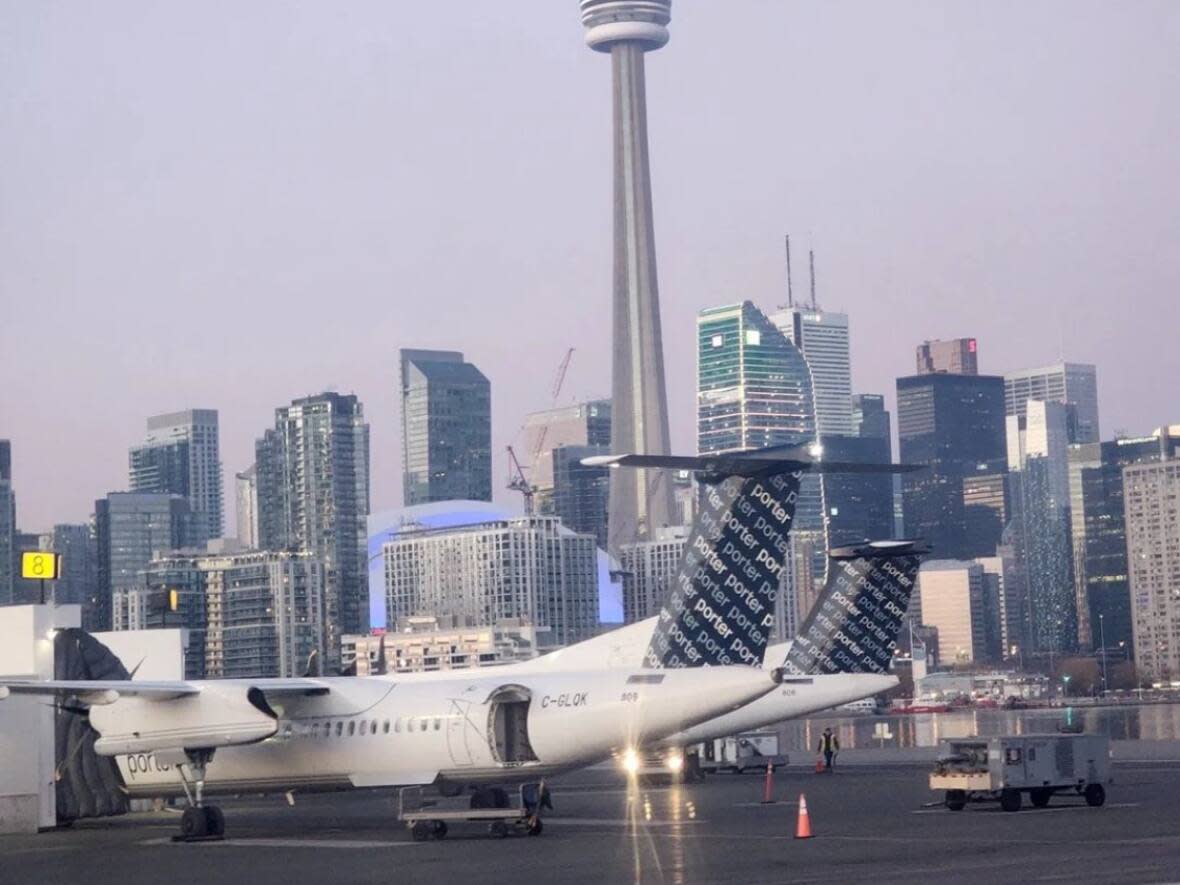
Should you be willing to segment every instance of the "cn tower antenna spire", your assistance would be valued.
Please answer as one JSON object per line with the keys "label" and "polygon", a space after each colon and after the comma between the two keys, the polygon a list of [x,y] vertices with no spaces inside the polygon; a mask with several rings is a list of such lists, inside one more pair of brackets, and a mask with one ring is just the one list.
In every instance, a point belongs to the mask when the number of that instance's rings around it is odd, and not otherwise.
{"label": "cn tower antenna spire", "polygon": [[790,239],[789,234],[785,236],[786,262],[786,268],[788,291],[788,307],[793,307],[793,296],[791,266]]}

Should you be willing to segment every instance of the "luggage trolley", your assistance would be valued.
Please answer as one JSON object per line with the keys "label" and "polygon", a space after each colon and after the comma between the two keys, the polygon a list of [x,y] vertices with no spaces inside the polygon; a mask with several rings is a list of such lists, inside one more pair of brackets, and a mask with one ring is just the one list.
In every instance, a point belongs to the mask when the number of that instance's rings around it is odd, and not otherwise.
{"label": "luggage trolley", "polygon": [[436,799],[424,800],[422,787],[407,787],[399,790],[398,820],[405,823],[415,841],[445,838],[448,832],[448,822],[486,822],[488,835],[494,838],[505,838],[512,832],[534,836],[542,835],[543,826],[540,814],[545,785],[543,781],[522,784],[517,792],[517,804],[494,808],[469,807],[465,808],[444,806]]}

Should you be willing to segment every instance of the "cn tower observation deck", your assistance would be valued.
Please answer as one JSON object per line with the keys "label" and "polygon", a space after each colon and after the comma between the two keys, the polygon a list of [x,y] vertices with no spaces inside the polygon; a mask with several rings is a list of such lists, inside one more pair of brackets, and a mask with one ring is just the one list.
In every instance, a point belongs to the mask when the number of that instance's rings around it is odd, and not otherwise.
{"label": "cn tower observation deck", "polygon": [[[667,44],[672,0],[580,0],[580,11],[588,47],[612,56],[614,184],[612,423],[611,447],[614,453],[669,454],[669,428],[657,278],[647,132],[644,54]],[[608,517],[608,548],[617,556],[620,545],[654,538],[656,530],[673,522],[672,483],[662,470],[611,470]]]}

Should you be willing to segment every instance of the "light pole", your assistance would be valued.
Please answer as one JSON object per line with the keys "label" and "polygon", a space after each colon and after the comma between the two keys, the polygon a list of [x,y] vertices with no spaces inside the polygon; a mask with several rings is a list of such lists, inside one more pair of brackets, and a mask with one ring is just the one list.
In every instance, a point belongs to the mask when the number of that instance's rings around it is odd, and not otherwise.
{"label": "light pole", "polygon": [[1100,641],[1102,660],[1102,693],[1104,697],[1108,687],[1107,678],[1107,656],[1104,635],[1104,615],[1099,613],[1100,629]]}

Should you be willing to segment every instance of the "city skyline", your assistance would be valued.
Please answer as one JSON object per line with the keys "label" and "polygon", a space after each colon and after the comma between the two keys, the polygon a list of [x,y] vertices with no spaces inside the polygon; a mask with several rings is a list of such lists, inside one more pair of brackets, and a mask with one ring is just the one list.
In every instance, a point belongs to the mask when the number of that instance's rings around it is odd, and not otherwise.
{"label": "city skyline", "polygon": [[[294,16],[286,42],[263,30],[272,18],[243,12],[240,36],[224,48],[227,69],[211,77],[180,67],[220,25],[217,5],[186,13],[187,35],[165,11],[57,14],[14,6],[0,66],[0,114],[12,119],[27,101],[40,109],[0,146],[0,183],[9,197],[0,224],[0,370],[13,381],[0,392],[0,437],[11,439],[19,527],[28,532],[86,520],[94,500],[126,485],[126,450],[141,441],[143,417],[202,404],[220,410],[225,475],[243,471],[274,404],[330,388],[359,395],[373,427],[374,508],[400,501],[396,349],[405,346],[463,350],[503,392],[493,428],[494,499],[518,507],[498,457],[529,411],[546,407],[548,380],[570,344],[569,402],[609,391],[609,111],[600,59],[585,51],[572,5],[538,3],[517,22],[475,12],[446,38],[465,85],[467,64],[481,71],[480,87],[465,92],[447,79],[423,100],[399,85],[443,45],[428,35],[391,53],[392,17],[373,5],[341,25],[306,7]],[[785,230],[817,252],[819,302],[853,317],[853,391],[892,395],[893,380],[912,372],[913,348],[927,338],[978,337],[985,374],[1004,374],[1065,359],[1099,366],[1102,438],[1143,433],[1171,419],[1163,383],[1180,369],[1180,356],[1166,346],[1167,324],[1149,321],[1180,278],[1180,265],[1153,245],[1173,240],[1180,224],[1170,194],[1177,184],[1166,172],[1179,91],[1161,37],[1180,17],[1162,4],[1130,19],[1099,7],[1089,18],[1059,14],[1064,5],[1048,3],[1036,10],[947,8],[940,32],[910,38],[913,59],[881,74],[879,41],[843,31],[849,12],[758,7],[766,33],[740,34],[721,11],[683,4],[672,24],[676,49],[648,59],[652,139],[673,449],[692,449],[693,322],[699,308],[749,298],[768,309],[787,300],[780,245]],[[380,120],[393,106],[420,135],[437,112],[470,118],[476,154],[424,135],[416,148]],[[1083,59],[1094,40],[1117,43],[1141,62],[1136,71],[1090,72]],[[826,88],[792,98],[789,125],[773,126],[763,110],[805,70]],[[200,320],[219,336],[211,360],[204,335],[176,335],[176,316],[148,306],[167,299],[197,323],[186,302],[202,300]],[[34,30],[61,42],[67,62],[50,71],[30,48]],[[865,7],[879,36],[917,21],[916,7],[879,13]],[[139,82],[143,56],[118,50],[124,40],[154,45],[160,83]],[[299,149],[308,102],[338,131]],[[547,114],[486,101],[520,82]],[[282,341],[318,332],[313,361],[284,345],[258,352],[258,339]],[[60,165],[77,144],[66,131],[86,135],[93,148],[87,168]],[[931,90],[921,71],[932,64],[954,70],[954,83]],[[868,130],[919,98],[903,129]],[[424,35],[447,21],[444,10],[414,10]],[[1013,49],[1000,60],[979,56],[1001,32]],[[101,43],[109,76],[83,80]],[[862,78],[869,70],[888,79],[868,102]],[[697,109],[723,101],[715,121],[733,126],[704,125]],[[914,186],[918,211],[889,208]],[[234,103],[232,87],[262,75],[262,82]],[[1124,293],[1136,310],[1110,310],[1111,293]],[[71,241],[73,261],[64,269],[54,244]],[[205,149],[193,149],[192,127],[211,133]],[[141,133],[126,117],[142,111],[152,123]],[[1110,153],[1135,159],[1112,176]],[[1052,25],[1058,41],[1045,48],[1036,33]],[[978,62],[977,70],[952,66],[956,52]],[[327,84],[305,95],[298,85],[318,76]],[[277,298],[291,303],[291,318],[274,316]],[[440,262],[442,244],[469,260]],[[1075,148],[1064,164],[1056,148],[1064,138]],[[52,328],[52,348],[30,331]],[[338,92],[350,96],[343,109],[328,106]],[[540,134],[546,150],[521,151]],[[333,310],[307,326],[325,300]],[[259,44],[271,67],[258,72]],[[372,50],[349,65],[357,45]]]}

